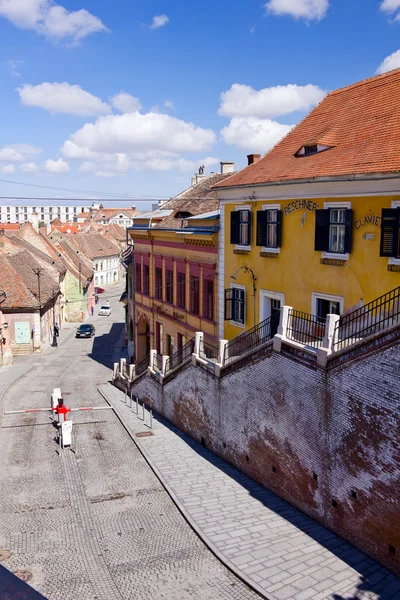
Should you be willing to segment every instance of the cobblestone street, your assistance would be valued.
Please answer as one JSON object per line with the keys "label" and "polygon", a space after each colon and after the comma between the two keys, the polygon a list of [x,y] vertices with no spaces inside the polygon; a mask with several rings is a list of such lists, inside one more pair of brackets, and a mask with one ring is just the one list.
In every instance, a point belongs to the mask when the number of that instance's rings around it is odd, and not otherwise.
{"label": "cobblestone street", "polygon": [[[213,600],[218,599],[249,600],[258,597],[215,558],[188,525],[112,410],[72,413],[75,437],[72,448],[59,452],[50,413],[2,415],[0,441],[2,464],[0,475],[0,550],[8,550],[12,555],[1,563],[11,571],[28,571],[32,576],[29,584],[50,600],[185,599]],[[17,365],[0,369],[3,398],[2,411],[49,406],[52,387],[61,387],[67,407],[107,405],[97,391],[97,385],[106,383],[111,377],[112,354],[122,329],[123,308],[118,303],[120,287],[104,295],[110,298],[114,316],[90,318],[96,327],[96,337],[90,340],[74,339],[73,327],[58,349],[19,360]],[[13,383],[12,372],[19,378]]]}

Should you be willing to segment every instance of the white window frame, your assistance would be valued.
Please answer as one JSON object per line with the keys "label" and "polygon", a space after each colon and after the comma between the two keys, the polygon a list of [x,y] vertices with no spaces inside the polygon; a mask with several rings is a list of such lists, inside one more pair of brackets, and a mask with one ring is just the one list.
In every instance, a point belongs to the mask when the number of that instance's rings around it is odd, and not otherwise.
{"label": "white window frame", "polygon": [[[234,283],[230,283],[230,289],[236,288],[244,290],[244,304],[243,308],[244,314],[244,322],[243,324],[235,321],[234,320],[230,320],[230,324],[239,328],[244,329],[246,328],[246,323],[247,301],[247,289],[245,285]],[[232,314],[233,312],[233,304],[232,306]]]}
{"label": "white window frame", "polygon": [[[239,244],[235,244],[235,249],[249,251],[251,250],[251,245],[247,245],[247,246]],[[237,211],[250,211],[251,213],[251,206],[249,205],[245,205],[241,206],[236,206],[235,209]],[[251,238],[251,232],[250,230],[249,234],[250,240]],[[251,222],[251,226],[252,228],[252,224]]]}
{"label": "white window frame", "polygon": [[[353,208],[351,202],[324,202],[324,210],[326,209],[335,208],[340,209],[342,208],[349,209]],[[326,252],[322,252],[322,258],[331,258],[341,260],[349,260],[351,254],[347,253],[344,254],[340,253]]]}
{"label": "white window frame", "polygon": [[312,292],[312,300],[311,315],[317,315],[317,300],[319,299],[331,301],[335,302],[339,302],[340,306],[340,314],[344,313],[344,297],[342,296],[331,295],[323,293]]}
{"label": "white window frame", "polygon": [[[388,264],[393,265],[400,265],[400,258],[389,257],[388,260]],[[394,208],[399,208],[400,206],[400,200],[393,200],[392,203],[391,207]]]}
{"label": "white window frame", "polygon": [[281,308],[285,305],[284,298],[285,298],[284,293],[281,293],[273,291],[262,289],[260,290],[260,322],[261,322],[267,318],[267,316],[261,313],[263,313],[264,302],[263,303],[264,298],[267,298],[271,300],[279,300],[281,304]]}
{"label": "white window frame", "polygon": [[[262,210],[281,210],[281,205],[279,204],[272,204],[268,205],[262,205]],[[280,252],[280,247],[274,248],[266,247],[262,247],[261,251],[264,252],[274,253],[279,254]]]}

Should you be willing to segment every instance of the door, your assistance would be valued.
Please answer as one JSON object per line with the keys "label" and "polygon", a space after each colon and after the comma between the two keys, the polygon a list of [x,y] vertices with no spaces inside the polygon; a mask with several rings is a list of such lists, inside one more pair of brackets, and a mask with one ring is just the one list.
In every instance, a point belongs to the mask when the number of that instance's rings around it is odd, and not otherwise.
{"label": "door", "polygon": [[278,330],[280,319],[281,304],[280,300],[271,298],[270,303],[271,301],[271,337],[275,336]]}
{"label": "door", "polygon": [[18,344],[29,344],[30,342],[30,323],[28,322],[15,322],[15,343]]}

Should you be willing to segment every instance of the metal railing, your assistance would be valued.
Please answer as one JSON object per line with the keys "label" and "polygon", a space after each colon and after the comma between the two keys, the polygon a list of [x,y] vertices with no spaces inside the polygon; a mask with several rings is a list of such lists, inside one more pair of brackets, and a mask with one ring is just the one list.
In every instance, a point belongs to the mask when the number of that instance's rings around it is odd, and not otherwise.
{"label": "metal railing", "polygon": [[377,333],[387,328],[400,323],[400,288],[399,286],[367,304],[341,317],[335,326],[334,349],[336,351],[346,347],[369,336]]}
{"label": "metal railing", "polygon": [[259,323],[259,324],[234,338],[226,344],[224,351],[224,364],[258,347],[272,339],[273,335],[271,327],[271,320],[278,319],[274,314],[274,317],[270,317]]}
{"label": "metal railing", "polygon": [[154,355],[154,359],[153,368],[157,370],[161,373],[162,371],[162,355],[161,355],[157,353],[157,354]]}
{"label": "metal railing", "polygon": [[178,350],[167,359],[166,364],[166,373],[176,368],[187,360],[191,358],[192,353],[194,352],[195,340],[196,339],[192,338],[180,349]]}
{"label": "metal railing", "polygon": [[326,319],[317,316],[292,309],[289,311],[287,327],[286,337],[303,345],[317,348],[321,346],[323,341],[325,330]]}
{"label": "metal railing", "polygon": [[212,360],[216,360],[218,357],[218,345],[219,347],[218,341],[213,340],[207,336],[205,335],[204,334],[202,348],[203,352],[207,359]]}
{"label": "metal railing", "polygon": [[150,358],[150,354],[148,354],[144,359],[135,365],[135,376],[139,376],[140,375],[148,369]]}

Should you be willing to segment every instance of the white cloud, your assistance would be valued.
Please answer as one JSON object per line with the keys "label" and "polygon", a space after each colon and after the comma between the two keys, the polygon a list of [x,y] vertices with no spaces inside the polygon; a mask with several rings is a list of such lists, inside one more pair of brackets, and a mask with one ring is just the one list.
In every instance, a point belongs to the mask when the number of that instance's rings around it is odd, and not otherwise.
{"label": "white cloud", "polygon": [[240,116],[250,116],[266,118],[271,118],[297,111],[307,111],[312,107],[322,100],[326,93],[317,86],[309,84],[304,86],[299,86],[295,84],[291,84],[284,86],[277,86],[263,89],[258,91],[250,86],[234,83],[230,89],[221,94],[221,104],[218,114],[231,117]]}
{"label": "white cloud", "polygon": [[6,174],[11,174],[15,172],[15,165],[13,164],[8,164],[0,166],[0,172]]}
{"label": "white cloud", "polygon": [[35,156],[42,151],[38,148],[29,144],[12,144],[2,148],[0,148],[0,162],[17,163],[27,161]]}
{"label": "white cloud", "polygon": [[164,26],[169,22],[169,19],[167,15],[163,14],[163,15],[154,16],[152,19],[152,24],[150,25],[150,29],[154,30]]}
{"label": "white cloud", "polygon": [[169,100],[165,100],[164,103],[164,107],[168,109],[169,110],[174,111],[175,109],[174,103],[173,102]]}
{"label": "white cloud", "polygon": [[397,11],[400,7],[400,0],[383,0],[380,5],[380,10],[381,10],[390,14]]}
{"label": "white cloud", "polygon": [[10,147],[5,147],[1,149],[0,150],[0,161],[3,162],[20,162],[24,161],[24,157],[21,153]]}
{"label": "white cloud", "polygon": [[230,145],[234,145],[241,149],[251,152],[257,152],[264,153],[277,143],[280,139],[290,131],[293,126],[289,125],[284,125],[269,119],[262,119],[255,117],[241,117],[237,116],[230,121],[229,125],[222,129],[221,134],[225,142]]}
{"label": "white cloud", "polygon": [[29,163],[24,163],[19,166],[19,170],[26,173],[34,173],[39,171],[39,167],[36,163],[32,162],[27,162]]}
{"label": "white cloud", "polygon": [[45,170],[51,173],[57,174],[61,173],[65,173],[69,171],[70,167],[68,163],[62,159],[61,158],[57,160],[56,161],[51,159],[46,160],[45,164],[44,165]]}
{"label": "white cloud", "polygon": [[129,113],[139,111],[142,107],[141,103],[139,99],[129,94],[124,92],[120,92],[120,93],[113,96],[110,100],[114,108],[118,110],[123,113]]}
{"label": "white cloud", "polygon": [[250,32],[252,34],[256,33],[255,32],[255,25],[251,27]]}
{"label": "white cloud", "polygon": [[21,154],[23,156],[24,160],[28,160],[33,158],[41,153],[43,151],[37,147],[30,144],[18,143],[16,144],[12,144],[8,146],[10,148]]}
{"label": "white cloud", "polygon": [[327,13],[329,6],[329,0],[270,0],[263,6],[265,6],[267,14],[280,15],[289,15],[296,19],[303,18],[307,20],[321,20]]}
{"label": "white cloud", "polygon": [[166,114],[158,114],[154,113],[142,114],[138,112],[119,115],[111,115],[98,118],[95,123],[88,123],[72,135],[62,148],[63,154],[80,153],[81,158],[90,158],[90,153],[142,152],[152,150],[172,152],[177,153],[202,151],[210,147],[215,141],[215,133],[209,129],[204,129]]}
{"label": "white cloud", "polygon": [[73,11],[69,11],[60,5],[56,4],[54,0],[0,0],[0,16],[5,18],[21,29],[35,30],[39,34],[55,41],[63,41],[71,44],[76,44],[89,35],[96,32],[107,31],[107,29],[101,20],[84,9]]}
{"label": "white cloud", "polygon": [[400,68],[400,50],[397,50],[383,60],[383,61],[379,66],[376,72],[377,74],[381,74],[390,71],[394,69]]}
{"label": "white cloud", "polygon": [[175,155],[169,155],[166,153],[149,152],[141,155],[135,153],[127,154],[120,154],[108,155],[105,157],[100,156],[97,162],[86,161],[81,164],[78,171],[84,173],[91,173],[98,177],[113,177],[127,173],[132,170],[139,171],[167,171],[175,169],[181,172],[190,172],[196,170],[200,164],[209,167],[220,163],[219,158],[209,157],[203,158],[195,161],[186,159]]}
{"label": "white cloud", "polygon": [[19,67],[23,65],[25,61],[21,60],[8,60],[7,64],[11,77],[16,78],[20,77],[22,75],[19,71]]}
{"label": "white cloud", "polygon": [[22,104],[26,106],[40,107],[48,111],[53,114],[60,113],[64,113],[73,115],[88,116],[110,113],[110,106],[103,102],[97,97],[84,90],[78,85],[71,85],[67,82],[59,83],[52,83],[46,82],[35,86],[28,84],[16,89],[19,93]]}

